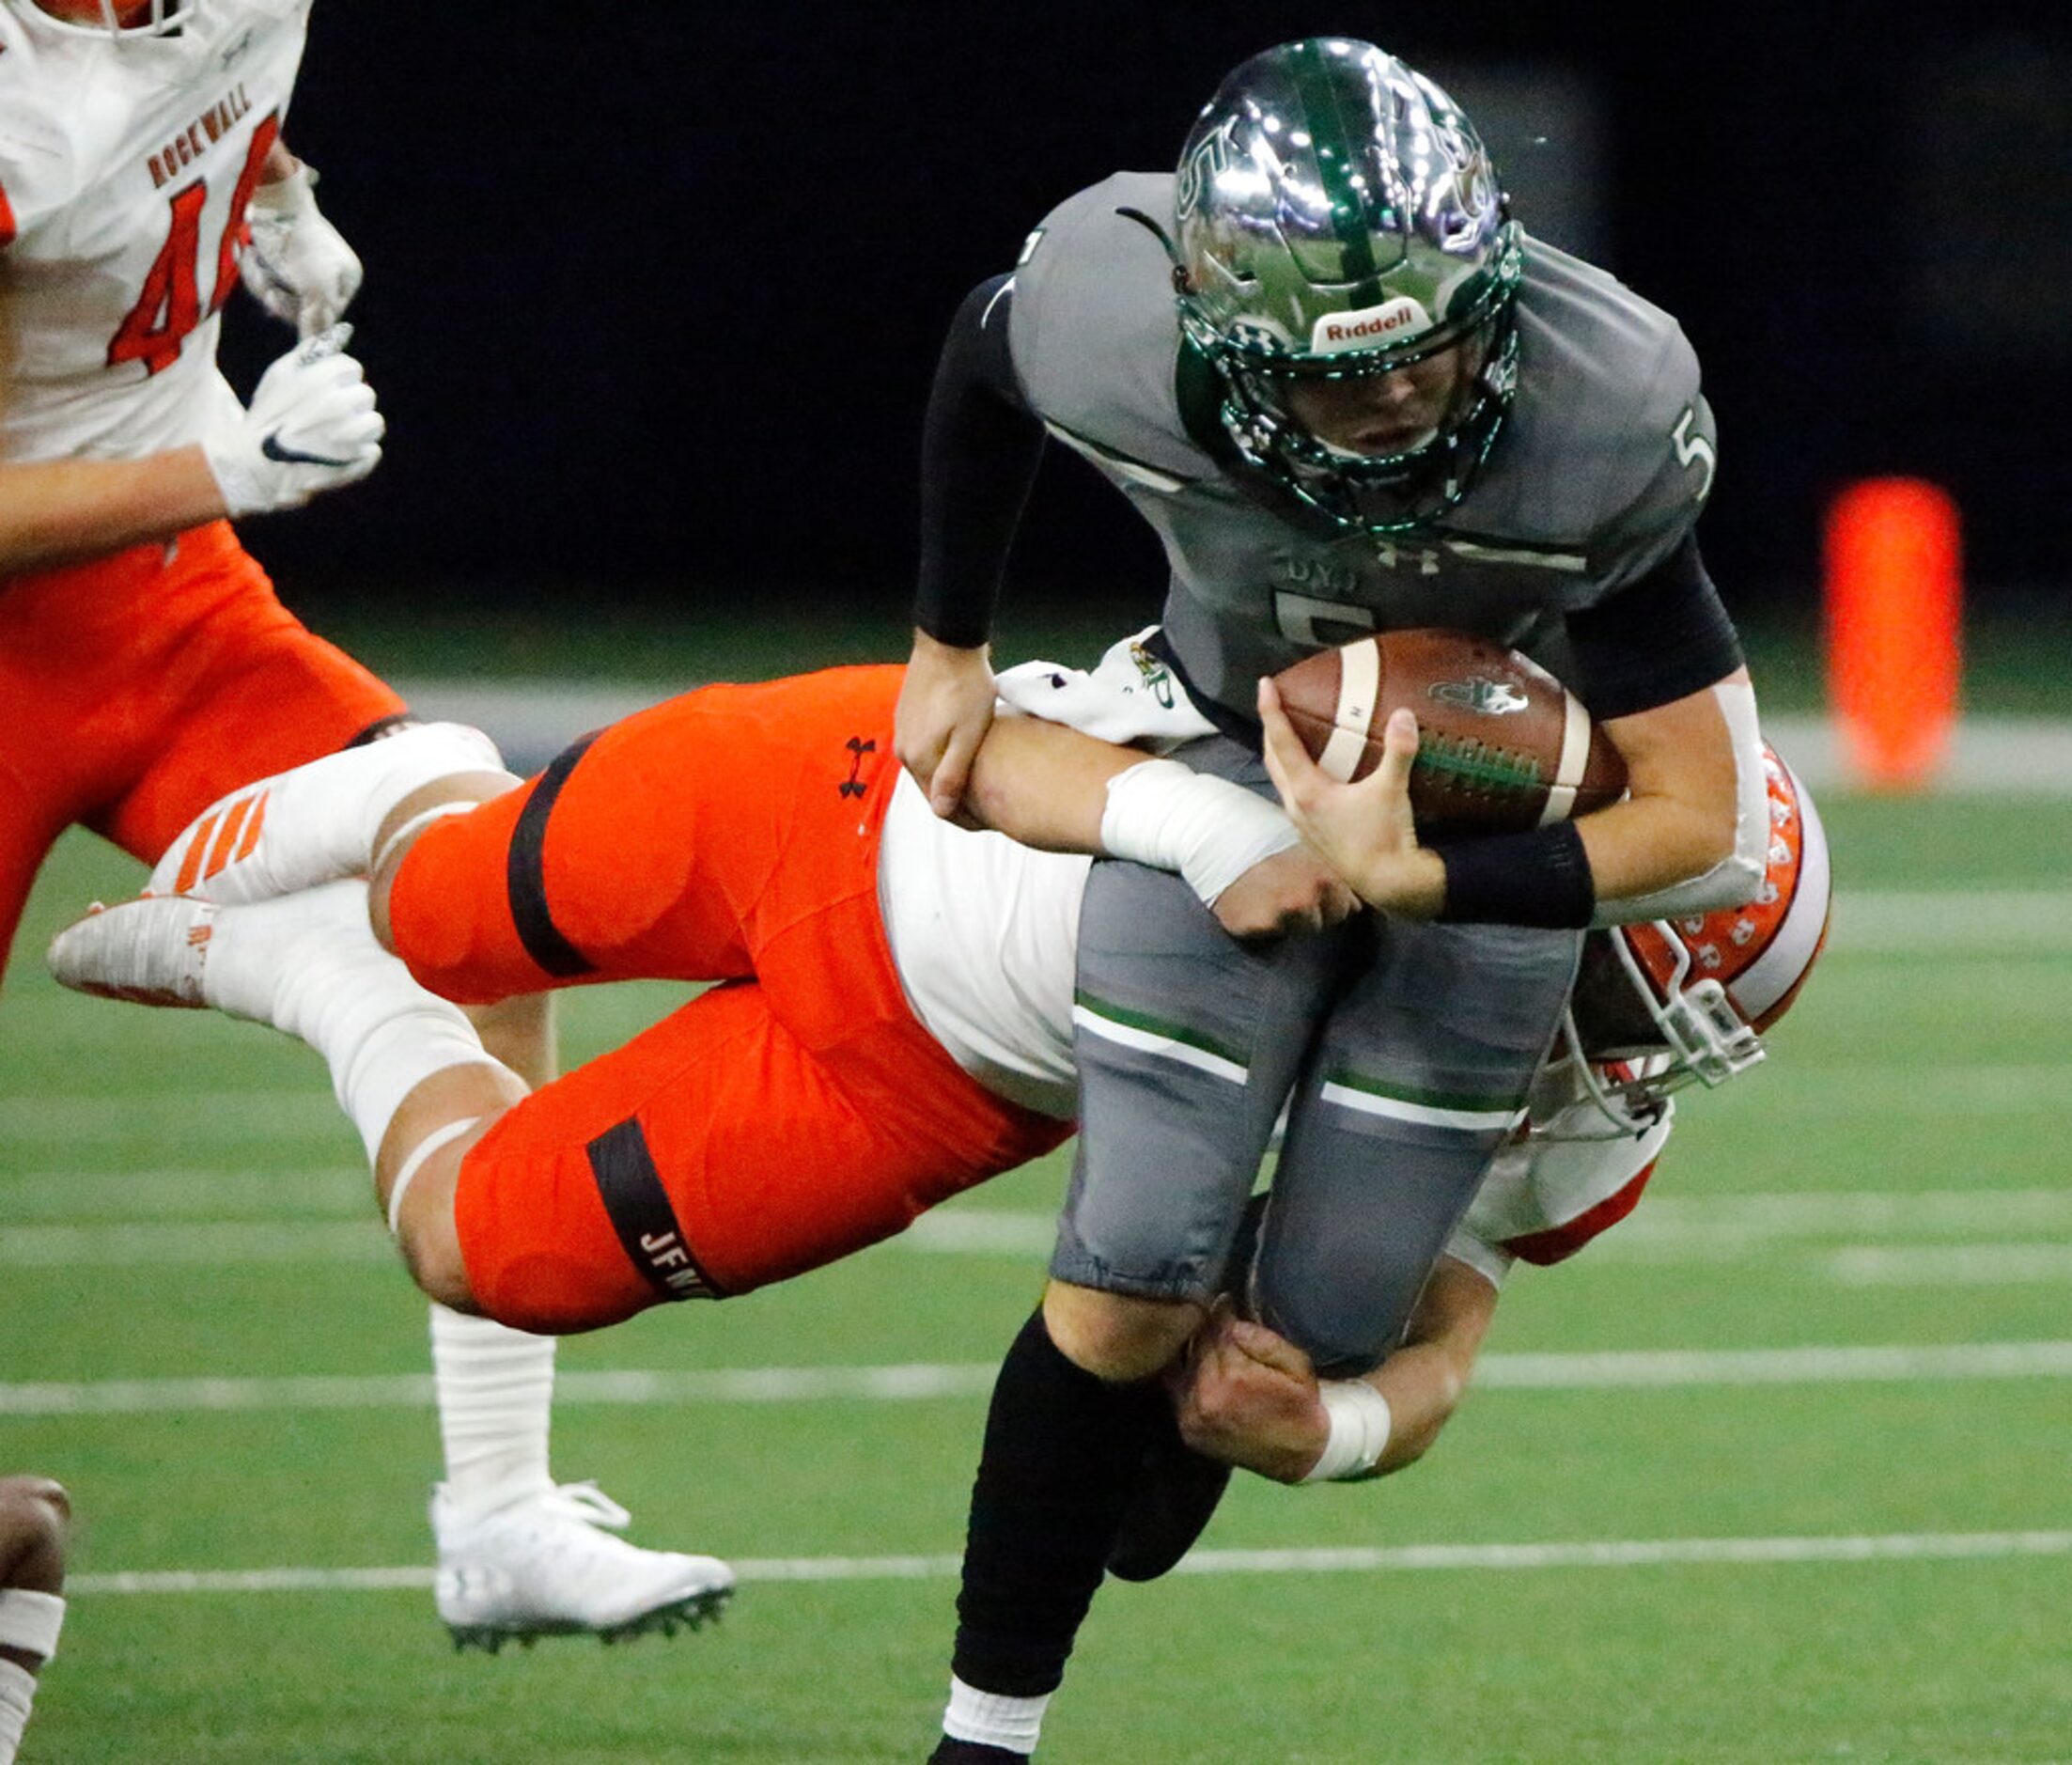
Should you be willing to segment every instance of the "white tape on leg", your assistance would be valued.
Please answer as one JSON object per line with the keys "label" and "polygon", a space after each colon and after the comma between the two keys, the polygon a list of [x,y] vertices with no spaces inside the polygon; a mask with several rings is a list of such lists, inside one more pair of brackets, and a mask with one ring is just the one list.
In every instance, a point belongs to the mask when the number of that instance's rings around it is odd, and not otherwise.
{"label": "white tape on leg", "polygon": [[387,1224],[393,1237],[397,1232],[404,1195],[430,1156],[478,1124],[481,1117],[470,1117],[448,1123],[428,1133],[410,1153],[397,1174],[390,1192],[387,1211]]}

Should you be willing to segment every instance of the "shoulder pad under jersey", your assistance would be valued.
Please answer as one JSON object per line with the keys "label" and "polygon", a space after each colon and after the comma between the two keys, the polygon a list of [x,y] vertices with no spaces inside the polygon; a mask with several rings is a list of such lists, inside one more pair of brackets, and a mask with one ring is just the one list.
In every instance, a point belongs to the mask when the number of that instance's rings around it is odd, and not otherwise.
{"label": "shoulder pad under jersey", "polygon": [[1458,523],[1462,526],[1574,544],[1588,555],[1589,569],[1572,579],[1563,599],[1569,611],[1587,605],[1643,575],[1679,543],[1696,519],[1711,488],[1717,455],[1711,414],[1700,393],[1698,359],[1675,320],[1602,270],[1530,237],[1518,308],[1519,349],[1518,391],[1504,430]]}
{"label": "shoulder pad under jersey", "polygon": [[1187,437],[1174,386],[1180,339],[1170,258],[1157,232],[1122,211],[1140,212],[1171,236],[1175,180],[1169,174],[1118,173],[1064,201],[1030,235],[1015,273],[1009,336],[1014,367],[1029,405],[1063,438],[1125,468],[1134,465],[1186,481],[1214,475],[1215,464]]}

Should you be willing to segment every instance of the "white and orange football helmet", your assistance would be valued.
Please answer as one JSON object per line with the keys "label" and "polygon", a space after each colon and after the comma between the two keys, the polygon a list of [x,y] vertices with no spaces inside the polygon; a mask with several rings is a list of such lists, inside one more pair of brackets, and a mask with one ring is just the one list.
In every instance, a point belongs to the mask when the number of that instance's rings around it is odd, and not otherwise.
{"label": "white and orange football helmet", "polygon": [[192,11],[195,0],[28,0],[33,8],[43,13],[58,28],[108,36],[116,39],[165,36],[177,30]]}
{"label": "white and orange football helmet", "polygon": [[1666,1095],[1694,1081],[1715,1087],[1764,1059],[1763,1035],[1794,1003],[1826,941],[1831,904],[1831,877],[1826,835],[1809,792],[1767,742],[1763,748],[1771,829],[1765,877],[1755,898],[1745,906],[1682,919],[1635,922],[1591,934],[1565,1027],[1568,1056],[1583,1087],[1626,1132],[1654,1117]]}

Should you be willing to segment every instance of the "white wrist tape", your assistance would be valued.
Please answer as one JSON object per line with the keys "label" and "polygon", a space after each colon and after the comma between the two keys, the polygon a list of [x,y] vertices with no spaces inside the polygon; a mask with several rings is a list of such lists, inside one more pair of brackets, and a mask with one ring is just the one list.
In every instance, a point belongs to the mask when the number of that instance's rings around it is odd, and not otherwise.
{"label": "white wrist tape", "polygon": [[1280,807],[1232,782],[1196,773],[1177,761],[1151,758],[1111,778],[1100,830],[1102,847],[1109,855],[1179,873],[1205,904],[1212,906],[1223,892],[1258,863],[1299,843],[1300,836]]}
{"label": "white wrist tape", "polygon": [[1301,1479],[1304,1484],[1363,1477],[1374,1470],[1385,1449],[1391,1433],[1392,1414],[1387,1399],[1365,1381],[1322,1381],[1319,1391],[1330,1423],[1330,1433],[1318,1462]]}
{"label": "white wrist tape", "polygon": [[39,1655],[47,1661],[54,1656],[67,1604],[62,1596],[39,1591],[11,1587],[0,1589],[0,1646]]}

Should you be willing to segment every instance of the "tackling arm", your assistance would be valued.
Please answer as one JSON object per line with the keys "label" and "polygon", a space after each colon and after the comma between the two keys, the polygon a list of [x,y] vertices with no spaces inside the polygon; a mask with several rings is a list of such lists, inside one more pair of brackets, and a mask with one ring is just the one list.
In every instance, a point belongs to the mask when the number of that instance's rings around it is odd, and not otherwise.
{"label": "tackling arm", "polygon": [[1269,936],[1336,923],[1357,909],[1357,900],[1268,802],[1241,787],[1039,718],[1011,713],[992,720],[977,751],[962,818],[1040,850],[1120,857],[1179,872],[1234,937]]}
{"label": "tackling arm", "polygon": [[[1204,1326],[1189,1357],[1176,1398],[1182,1436],[1197,1453],[1285,1483],[1301,1483],[1318,1467],[1333,1430],[1324,1391],[1302,1351],[1264,1325],[1245,1321],[1225,1308]],[[1498,1301],[1498,1289],[1469,1266],[1449,1257],[1439,1259],[1420,1299],[1402,1347],[1360,1382],[1385,1399],[1389,1418],[1387,1438],[1370,1475],[1383,1476],[1404,1468],[1425,1455],[1458,1405]]]}

